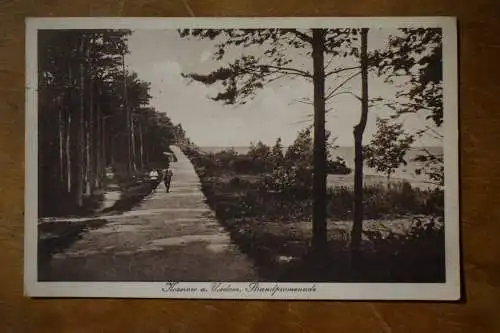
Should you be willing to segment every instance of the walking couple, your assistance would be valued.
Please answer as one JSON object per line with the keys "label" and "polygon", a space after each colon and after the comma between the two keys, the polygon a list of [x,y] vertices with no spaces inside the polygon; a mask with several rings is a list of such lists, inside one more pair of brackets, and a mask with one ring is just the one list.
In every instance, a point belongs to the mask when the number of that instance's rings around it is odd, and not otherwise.
{"label": "walking couple", "polygon": [[149,175],[150,179],[154,184],[154,190],[156,193],[156,188],[159,183],[163,180],[166,190],[167,194],[170,190],[170,186],[173,173],[170,168],[171,167],[167,167],[167,169],[162,170],[154,169],[151,171]]}

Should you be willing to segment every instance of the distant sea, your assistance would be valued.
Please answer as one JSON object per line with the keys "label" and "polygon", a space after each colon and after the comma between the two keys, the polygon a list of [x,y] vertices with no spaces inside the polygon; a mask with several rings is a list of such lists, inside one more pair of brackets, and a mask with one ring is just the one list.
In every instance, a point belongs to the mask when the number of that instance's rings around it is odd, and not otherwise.
{"label": "distant sea", "polygon": [[[415,157],[421,154],[423,149],[425,149],[434,154],[439,155],[443,154],[443,148],[438,146],[434,146],[432,147],[416,147],[409,150],[404,158],[407,163],[407,165],[400,166],[391,177],[394,180],[399,179],[408,181],[414,185],[420,187],[428,187],[426,175],[417,175],[414,171],[421,167],[421,163],[413,161]],[[354,164],[354,147],[340,147],[332,149],[331,153],[334,159],[337,157],[343,158],[348,166],[353,170]],[[236,146],[235,147],[230,146],[226,147],[200,147],[201,151],[216,153],[225,150],[232,149],[239,154],[245,154],[249,152],[250,147]],[[369,167],[365,166],[364,171],[365,175],[370,176],[377,176],[384,180],[386,176]],[[287,147],[284,147],[284,151],[286,151]]]}

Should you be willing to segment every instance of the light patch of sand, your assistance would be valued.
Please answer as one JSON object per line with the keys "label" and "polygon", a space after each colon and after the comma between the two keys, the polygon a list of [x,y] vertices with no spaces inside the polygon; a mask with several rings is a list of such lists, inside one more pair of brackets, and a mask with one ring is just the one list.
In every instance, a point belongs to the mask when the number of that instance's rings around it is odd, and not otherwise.
{"label": "light patch of sand", "polygon": [[212,219],[211,219],[207,217],[199,217],[193,218],[194,217],[185,218],[181,217],[177,217],[176,216],[175,221],[180,222],[184,222],[203,223],[207,223],[212,222]]}
{"label": "light patch of sand", "polygon": [[215,253],[221,253],[225,251],[225,250],[229,248],[229,244],[209,244],[206,248],[206,249]]}
{"label": "light patch of sand", "polygon": [[99,254],[106,251],[104,251],[86,249],[84,250],[80,250],[72,252],[56,253],[53,257],[54,259],[75,258],[81,258]]}
{"label": "light patch of sand", "polygon": [[121,195],[121,191],[108,191],[104,193],[104,198],[103,203],[101,209],[105,209],[111,207],[120,199]]}
{"label": "light patch of sand", "polygon": [[136,232],[140,229],[143,229],[144,227],[140,225],[136,224],[113,224],[115,225],[110,225],[105,227],[94,230],[93,233],[112,233],[131,232]]}
{"label": "light patch of sand", "polygon": [[229,243],[231,238],[226,234],[214,234],[210,235],[187,235],[176,237],[171,237],[167,238],[159,239],[152,241],[152,244],[158,246],[181,246],[189,243],[198,242],[207,242],[211,244],[220,244]]}
{"label": "light patch of sand", "polygon": [[290,262],[295,258],[291,256],[280,256],[277,258],[279,262],[286,262],[286,263]]}

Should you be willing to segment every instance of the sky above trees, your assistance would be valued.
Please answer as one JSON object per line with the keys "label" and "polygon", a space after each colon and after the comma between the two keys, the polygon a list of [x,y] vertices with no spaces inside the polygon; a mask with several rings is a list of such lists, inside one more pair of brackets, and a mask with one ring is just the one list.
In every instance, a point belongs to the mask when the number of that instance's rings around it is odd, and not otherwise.
{"label": "sky above trees", "polygon": [[[221,65],[212,59],[214,41],[181,39],[175,30],[137,30],[129,38],[130,54],[126,55],[126,62],[129,69],[138,73],[140,79],[151,82],[152,105],[162,112],[166,112],[173,122],[182,124],[188,136],[199,146],[248,146],[250,142],[262,141],[267,144],[273,144],[278,137],[282,138],[284,146],[292,144],[300,130],[311,124],[313,107],[304,100],[313,95],[313,84],[300,78],[280,80],[257,92],[255,99],[244,105],[225,106],[208,98],[217,94],[217,87],[208,87],[200,83],[195,82],[188,84],[187,80],[181,77],[181,73],[207,73]],[[336,144],[343,146],[353,146],[352,128],[359,120],[360,102],[348,94],[337,96],[327,107],[331,109],[326,118],[326,128],[332,132],[332,136],[337,138]],[[393,100],[397,89],[372,75],[369,81],[370,98],[381,97]],[[364,141],[368,144],[376,130],[376,117],[387,118],[394,112],[388,108],[383,106],[371,107]],[[425,114],[421,113],[417,115],[406,115],[398,119],[408,133],[414,133],[425,126],[435,126],[432,122],[425,119]],[[383,48],[389,35],[397,31],[371,29],[369,35],[369,49]],[[415,141],[414,146],[428,146],[441,145],[441,142],[429,136],[425,136]],[[292,55],[295,64],[307,70],[313,65],[298,53]],[[359,79],[354,79],[345,89],[359,94],[361,84]],[[237,57],[243,52],[259,55],[260,49],[241,49],[235,48],[230,51]],[[335,58],[331,63],[326,59],[332,68],[349,63],[349,58],[340,63]],[[335,81],[329,82],[332,86],[342,81],[342,76]]]}

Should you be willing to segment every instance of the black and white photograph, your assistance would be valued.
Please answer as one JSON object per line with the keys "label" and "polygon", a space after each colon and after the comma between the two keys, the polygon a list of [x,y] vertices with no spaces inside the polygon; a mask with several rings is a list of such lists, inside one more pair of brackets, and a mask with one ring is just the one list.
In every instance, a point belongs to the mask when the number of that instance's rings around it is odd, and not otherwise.
{"label": "black and white photograph", "polygon": [[35,297],[126,297],[157,298],[455,300],[460,298],[459,230],[458,95],[456,20],[448,17],[396,18],[35,18],[27,19],[25,295]]}

